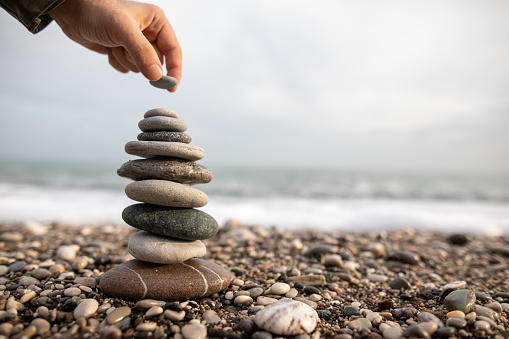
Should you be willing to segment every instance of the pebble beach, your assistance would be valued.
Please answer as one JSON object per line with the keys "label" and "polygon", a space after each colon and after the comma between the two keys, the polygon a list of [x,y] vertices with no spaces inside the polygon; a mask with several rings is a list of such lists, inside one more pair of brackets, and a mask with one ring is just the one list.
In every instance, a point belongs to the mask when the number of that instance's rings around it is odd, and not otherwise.
{"label": "pebble beach", "polygon": [[221,225],[218,235],[204,241],[207,248],[205,259],[228,269],[233,279],[228,287],[208,297],[170,301],[147,299],[128,301],[109,297],[100,290],[99,285],[102,275],[110,269],[134,258],[127,252],[127,239],[137,231],[127,226],[113,225],[83,225],[79,227],[62,224],[30,222],[0,225],[0,338],[287,338],[508,338],[509,331],[509,237],[442,233],[415,230],[377,231],[366,233],[293,231],[250,225],[231,220]]}

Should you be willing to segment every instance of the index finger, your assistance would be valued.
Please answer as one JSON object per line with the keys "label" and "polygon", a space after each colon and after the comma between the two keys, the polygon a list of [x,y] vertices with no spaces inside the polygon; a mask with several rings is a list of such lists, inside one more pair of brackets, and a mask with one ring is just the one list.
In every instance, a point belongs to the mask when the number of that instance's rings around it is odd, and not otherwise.
{"label": "index finger", "polygon": [[161,29],[157,37],[156,43],[158,48],[164,56],[166,61],[166,67],[168,75],[174,77],[177,81],[177,86],[176,86],[168,91],[174,92],[178,86],[178,83],[180,83],[182,72],[182,52],[176,36],[168,21]]}

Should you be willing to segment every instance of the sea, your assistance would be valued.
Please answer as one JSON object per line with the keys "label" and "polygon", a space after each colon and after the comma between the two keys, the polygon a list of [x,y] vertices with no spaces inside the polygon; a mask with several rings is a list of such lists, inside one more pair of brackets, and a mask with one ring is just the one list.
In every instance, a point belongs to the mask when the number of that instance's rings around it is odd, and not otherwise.
{"label": "sea", "polygon": [[[267,228],[274,227],[291,230],[312,230],[358,232],[384,230],[412,229],[456,233],[509,235],[509,174],[473,174],[360,171],[333,169],[277,168],[253,168],[209,167],[214,175],[212,182],[195,186],[209,195],[209,203],[200,209],[216,218],[221,225],[230,220],[239,220],[248,225],[260,225]],[[63,222],[78,226],[89,223],[111,223],[125,225],[121,217],[122,209],[135,202],[125,196],[124,188],[131,180],[116,176],[116,166],[108,164],[46,163],[41,162],[1,161],[0,166],[0,222],[20,222],[28,220],[43,222]]]}

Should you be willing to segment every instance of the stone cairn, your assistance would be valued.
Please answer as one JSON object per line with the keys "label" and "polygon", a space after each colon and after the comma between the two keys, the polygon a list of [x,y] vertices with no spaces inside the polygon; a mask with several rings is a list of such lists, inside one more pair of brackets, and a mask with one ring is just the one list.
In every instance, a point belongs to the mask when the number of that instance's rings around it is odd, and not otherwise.
{"label": "stone cairn", "polygon": [[140,133],[137,141],[129,141],[124,148],[127,153],[145,158],[129,161],[121,166],[117,172],[120,176],[135,180],[126,187],[125,192],[128,197],[142,203],[131,205],[124,209],[122,216],[125,222],[140,231],[131,236],[128,243],[128,250],[135,258],[113,268],[104,274],[100,281],[100,288],[107,295],[127,300],[154,299],[172,301],[204,297],[225,289],[232,279],[228,270],[214,263],[198,258],[206,255],[206,248],[201,240],[213,237],[218,232],[218,225],[214,218],[206,213],[194,208],[205,206],[208,201],[207,194],[189,185],[209,183],[213,176],[207,168],[194,162],[204,157],[204,151],[201,147],[190,145],[191,137],[185,133],[187,125],[174,111],[158,108],[147,111],[139,123]]}

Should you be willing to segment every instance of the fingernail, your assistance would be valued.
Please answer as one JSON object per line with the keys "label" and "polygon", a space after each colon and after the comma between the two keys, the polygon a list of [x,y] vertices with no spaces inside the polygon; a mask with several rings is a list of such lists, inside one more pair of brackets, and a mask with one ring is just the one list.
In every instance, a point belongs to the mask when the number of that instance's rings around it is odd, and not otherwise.
{"label": "fingernail", "polygon": [[147,69],[146,72],[145,76],[150,80],[153,81],[159,80],[163,75],[162,65],[154,64]]}

